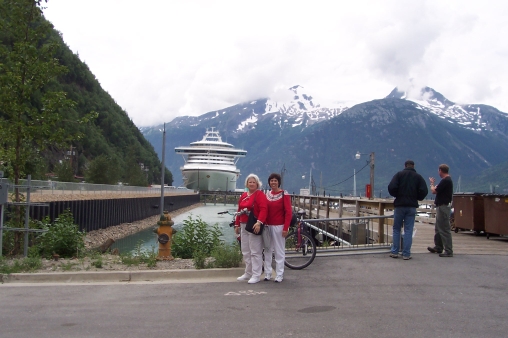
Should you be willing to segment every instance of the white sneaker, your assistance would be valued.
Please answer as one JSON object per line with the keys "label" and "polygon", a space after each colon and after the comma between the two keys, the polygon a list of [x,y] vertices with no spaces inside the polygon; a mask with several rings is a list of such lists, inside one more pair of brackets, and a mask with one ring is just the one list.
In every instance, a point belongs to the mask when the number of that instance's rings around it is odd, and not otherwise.
{"label": "white sneaker", "polygon": [[239,281],[246,281],[250,280],[251,276],[252,275],[246,274],[244,274],[236,279]]}
{"label": "white sneaker", "polygon": [[254,284],[259,282],[260,280],[260,278],[258,277],[253,277],[255,276],[251,277],[248,281],[248,284]]}
{"label": "white sneaker", "polygon": [[275,282],[279,283],[283,281],[283,276],[279,275],[277,276],[276,277],[274,281]]}
{"label": "white sneaker", "polygon": [[271,274],[265,274],[265,276],[264,281],[268,281],[271,280]]}

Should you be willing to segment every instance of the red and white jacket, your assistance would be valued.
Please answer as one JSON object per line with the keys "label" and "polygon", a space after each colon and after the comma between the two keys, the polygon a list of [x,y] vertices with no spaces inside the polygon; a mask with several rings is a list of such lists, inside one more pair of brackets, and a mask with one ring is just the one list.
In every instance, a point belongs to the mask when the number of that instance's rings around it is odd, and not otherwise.
{"label": "red and white jacket", "polygon": [[[240,197],[238,205],[238,212],[246,208],[250,211],[254,205],[254,214],[258,220],[264,224],[266,224],[267,212],[267,202],[265,194],[261,190],[256,190],[250,197],[246,191]],[[248,214],[243,214],[236,216],[235,225],[239,227],[240,223],[247,223],[248,218]]]}
{"label": "red and white jacket", "polygon": [[277,193],[273,193],[272,191],[268,191],[266,194],[267,203],[268,207],[268,215],[266,223],[268,225],[284,225],[283,231],[288,231],[292,217],[292,213],[291,198],[287,191],[282,191],[282,190]]}

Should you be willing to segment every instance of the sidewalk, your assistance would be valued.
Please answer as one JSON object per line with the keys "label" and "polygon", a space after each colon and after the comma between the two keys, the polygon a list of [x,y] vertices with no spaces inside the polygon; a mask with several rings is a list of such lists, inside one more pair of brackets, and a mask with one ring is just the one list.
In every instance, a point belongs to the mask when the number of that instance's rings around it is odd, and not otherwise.
{"label": "sidewalk", "polygon": [[236,281],[236,277],[241,276],[245,268],[222,269],[204,269],[152,270],[128,271],[116,271],[92,272],[82,271],[78,272],[44,273],[16,273],[8,275],[0,275],[0,283],[16,284],[25,283],[70,283],[74,284],[89,283],[119,283],[151,282],[170,281],[176,283],[200,283],[207,282]]}
{"label": "sidewalk", "polygon": [[[229,269],[204,269],[200,270],[194,269],[125,271],[91,271],[52,273],[17,273],[9,275],[0,275],[0,283],[11,284],[42,283],[67,283],[71,284],[94,283],[147,283],[152,282],[181,283],[233,282],[243,273],[244,267]],[[508,238],[502,237],[491,237],[488,241],[484,235],[476,236],[471,232],[460,232],[456,233],[452,232],[454,255],[495,255],[508,256]],[[428,253],[427,247],[433,245],[434,229],[433,225],[422,223],[415,223],[416,233],[413,239],[412,255]],[[362,251],[351,251],[338,253],[337,256],[367,255],[388,255],[388,252],[377,252],[366,250]]]}

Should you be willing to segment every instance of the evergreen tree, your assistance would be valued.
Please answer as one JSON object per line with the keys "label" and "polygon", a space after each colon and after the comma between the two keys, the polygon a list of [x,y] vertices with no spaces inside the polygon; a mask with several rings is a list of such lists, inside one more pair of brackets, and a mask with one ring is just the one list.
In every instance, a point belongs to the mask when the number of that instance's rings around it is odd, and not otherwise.
{"label": "evergreen tree", "polygon": [[[127,163],[125,173],[124,182],[125,182],[132,186],[147,186],[148,184],[147,179],[148,169],[143,162],[143,168],[141,168],[141,162],[138,161],[134,151],[134,147],[130,147],[128,153],[126,163]],[[143,169],[147,169],[146,171]]]}
{"label": "evergreen tree", "polygon": [[105,155],[101,155],[91,161],[89,168],[85,174],[85,178],[88,183],[103,184],[117,184],[120,177],[120,169],[121,167],[117,158],[114,157],[112,158]]}

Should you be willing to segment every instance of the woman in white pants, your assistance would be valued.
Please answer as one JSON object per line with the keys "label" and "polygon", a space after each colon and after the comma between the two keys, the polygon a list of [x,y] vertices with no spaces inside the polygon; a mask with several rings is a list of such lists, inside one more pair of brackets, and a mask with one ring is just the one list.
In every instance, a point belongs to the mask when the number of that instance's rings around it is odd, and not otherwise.
{"label": "woman in white pants", "polygon": [[289,228],[292,216],[291,199],[287,191],[280,189],[281,181],[281,176],[276,173],[272,173],[268,179],[271,190],[266,193],[268,212],[266,223],[267,223],[263,233],[265,253],[264,256],[265,281],[271,281],[272,263],[272,255],[274,253],[276,265],[275,269],[276,275],[274,281],[279,283],[283,281],[285,253],[285,239],[288,233]]}
{"label": "woman in white pants", "polygon": [[[249,285],[259,282],[261,277],[263,260],[262,261],[263,241],[262,236],[246,231],[245,228],[248,218],[248,214],[242,213],[237,216],[235,220],[235,234],[241,234],[241,249],[245,265],[245,273],[236,279],[240,281],[248,281]],[[258,220],[254,226],[254,232],[258,233],[265,224],[267,212],[267,203],[265,194],[259,190],[262,185],[257,175],[249,174],[246,179],[245,185],[248,190],[240,196],[238,207],[239,212],[245,209],[249,211],[253,209],[254,214]]]}

